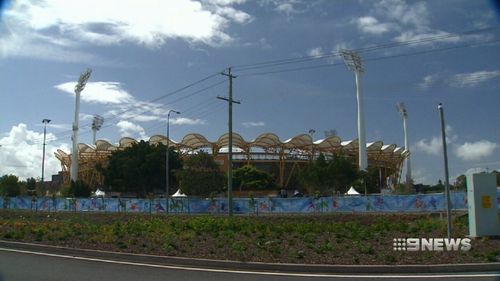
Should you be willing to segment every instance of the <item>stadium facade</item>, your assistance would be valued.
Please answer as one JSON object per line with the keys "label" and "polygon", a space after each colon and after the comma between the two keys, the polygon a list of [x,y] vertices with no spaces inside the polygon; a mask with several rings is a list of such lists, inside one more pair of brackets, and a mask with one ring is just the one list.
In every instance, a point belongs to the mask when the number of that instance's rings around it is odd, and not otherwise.
{"label": "stadium facade", "polygon": [[[358,165],[358,143],[357,139],[345,141],[336,136],[332,136],[314,141],[309,134],[301,134],[283,141],[274,133],[264,133],[251,141],[246,141],[238,133],[233,133],[233,167],[237,168],[246,164],[252,164],[258,168],[266,171],[274,176],[279,187],[287,189],[294,188],[297,184],[297,175],[300,169],[304,168],[321,153],[327,158],[337,155],[344,155],[351,159],[353,165]],[[103,184],[103,177],[95,170],[96,164],[106,165],[109,157],[113,151],[122,150],[139,141],[125,136],[115,145],[103,140],[98,140],[95,145],[78,144],[79,178],[91,186],[99,186]],[[381,141],[367,143],[368,166],[379,170],[380,188],[392,187],[399,180],[404,159],[408,156],[408,151],[402,147],[398,147],[394,144],[385,144]],[[173,140],[168,141],[164,135],[154,135],[147,141],[152,145],[160,143],[171,146],[180,153],[181,157],[186,157],[198,151],[204,151],[212,154],[223,170],[227,171],[228,159],[227,155],[228,147],[228,134],[221,135],[216,141],[209,141],[201,134],[192,133],[184,136],[180,143]],[[71,165],[71,155],[59,149],[54,155],[61,163],[63,179],[64,183],[69,183],[69,173]]]}

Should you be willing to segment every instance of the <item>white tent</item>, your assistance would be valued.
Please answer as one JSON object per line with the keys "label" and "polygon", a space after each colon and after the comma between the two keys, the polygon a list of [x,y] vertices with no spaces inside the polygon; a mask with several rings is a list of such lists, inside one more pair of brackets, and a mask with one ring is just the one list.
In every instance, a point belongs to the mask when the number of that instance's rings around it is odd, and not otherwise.
{"label": "white tent", "polygon": [[95,194],[95,196],[99,197],[103,197],[105,196],[105,192],[97,188],[97,189],[94,194]]}
{"label": "white tent", "polygon": [[182,193],[180,189],[178,189],[177,192],[172,195],[172,197],[187,197],[187,195]]}
{"label": "white tent", "polygon": [[348,189],[347,193],[344,194],[348,195],[360,195],[360,193],[356,191],[354,187],[352,185],[349,190]]}

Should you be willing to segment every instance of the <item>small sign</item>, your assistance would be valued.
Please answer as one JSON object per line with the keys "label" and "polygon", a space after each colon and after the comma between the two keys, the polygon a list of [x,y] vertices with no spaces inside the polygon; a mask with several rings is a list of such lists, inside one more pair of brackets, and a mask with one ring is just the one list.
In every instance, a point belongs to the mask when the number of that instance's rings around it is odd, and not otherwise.
{"label": "small sign", "polygon": [[489,196],[482,196],[482,207],[485,208],[489,208],[487,209],[491,208],[491,197]]}

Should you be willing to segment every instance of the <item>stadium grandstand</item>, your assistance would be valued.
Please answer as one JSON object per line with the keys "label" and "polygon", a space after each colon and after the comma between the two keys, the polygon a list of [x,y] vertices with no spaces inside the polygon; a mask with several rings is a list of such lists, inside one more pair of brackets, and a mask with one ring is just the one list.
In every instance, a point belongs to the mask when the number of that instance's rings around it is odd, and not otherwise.
{"label": "stadium grandstand", "polygon": [[[358,159],[358,143],[357,139],[345,141],[336,136],[330,136],[326,138],[314,141],[309,134],[301,134],[283,141],[274,133],[264,133],[251,141],[246,141],[238,133],[233,133],[233,167],[237,168],[246,164],[250,164],[269,173],[274,176],[279,187],[288,189],[296,187],[298,171],[310,164],[321,152],[327,159],[336,155],[346,155],[357,167]],[[113,151],[122,150],[139,141],[125,136],[116,145],[103,140],[97,140],[95,145],[78,144],[79,178],[91,186],[101,186],[104,180],[100,174],[95,168],[97,164],[106,165],[109,157]],[[402,147],[398,147],[394,144],[385,144],[381,141],[367,143],[368,168],[375,168],[379,170],[380,188],[391,188],[399,180],[404,159],[408,156],[408,151]],[[168,141],[164,135],[154,135],[147,141],[152,145],[161,143],[172,147],[180,153],[181,157],[186,157],[198,151],[203,151],[212,154],[222,170],[227,171],[228,159],[227,155],[228,147],[228,134],[224,134],[215,141],[209,141],[201,134],[192,133],[184,136],[180,143],[173,140]],[[63,180],[65,184],[69,183],[69,174],[71,163],[71,155],[59,149],[55,154],[56,158],[61,161]]]}

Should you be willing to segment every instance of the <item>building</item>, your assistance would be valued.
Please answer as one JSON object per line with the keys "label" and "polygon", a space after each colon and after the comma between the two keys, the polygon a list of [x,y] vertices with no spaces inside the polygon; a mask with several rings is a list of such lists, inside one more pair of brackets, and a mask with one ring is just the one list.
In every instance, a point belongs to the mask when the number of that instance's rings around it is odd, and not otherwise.
{"label": "building", "polygon": [[[307,165],[321,153],[327,158],[341,154],[349,157],[354,165],[358,165],[358,140],[342,141],[337,135],[314,141],[309,134],[301,134],[283,141],[276,135],[272,133],[264,133],[251,141],[246,141],[238,133],[233,133],[233,167],[237,168],[246,164],[251,164],[275,176],[277,184],[282,188],[294,188],[298,171]],[[104,140],[98,140],[95,146],[80,143],[78,147],[79,171],[79,178],[91,186],[98,186],[103,184],[103,178],[95,168],[97,164],[105,165],[112,152],[129,147],[138,140],[127,137],[123,137],[116,146]],[[381,187],[392,187],[391,185],[399,181],[403,162],[408,155],[408,151],[393,144],[384,145],[382,141],[367,143],[368,166],[379,169]],[[170,140],[168,145],[179,151],[182,157],[186,157],[198,151],[204,151],[212,154],[223,170],[227,170],[228,134],[224,134],[215,141],[209,141],[201,134],[192,133],[184,136],[180,142]],[[59,149],[54,155],[61,161],[62,172],[65,184],[69,182],[69,174],[71,163],[71,155]],[[154,135],[149,140],[150,145],[161,143],[167,146],[167,137],[160,135]]]}

